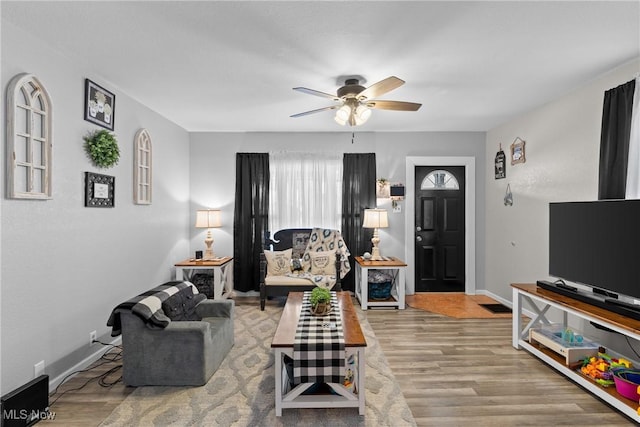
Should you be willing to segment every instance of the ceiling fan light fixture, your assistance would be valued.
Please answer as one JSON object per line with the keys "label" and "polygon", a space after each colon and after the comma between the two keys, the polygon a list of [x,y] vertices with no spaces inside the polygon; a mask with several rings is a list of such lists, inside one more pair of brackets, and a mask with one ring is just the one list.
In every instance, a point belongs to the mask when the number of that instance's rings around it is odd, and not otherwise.
{"label": "ceiling fan light fixture", "polygon": [[362,104],[357,107],[355,112],[356,120],[356,124],[361,125],[359,124],[364,124],[370,117],[372,113],[371,109],[369,109],[366,105]]}
{"label": "ceiling fan light fixture", "polygon": [[370,117],[373,109],[404,111],[416,111],[420,108],[421,104],[409,102],[376,99],[380,96],[403,85],[404,81],[395,76],[391,76],[365,88],[359,84],[359,78],[347,78],[344,86],[337,89],[336,95],[331,94],[303,87],[295,87],[294,90],[308,94],[331,99],[339,104],[292,115],[291,117],[298,117],[329,110],[337,110],[333,119],[340,125],[358,126],[364,124]]}
{"label": "ceiling fan light fixture", "polygon": [[345,122],[348,120],[351,114],[351,108],[350,106],[345,104],[340,108],[338,109],[336,113],[336,117]]}
{"label": "ceiling fan light fixture", "polygon": [[339,124],[343,126],[347,125],[346,124],[346,120],[342,120],[337,114],[334,116],[334,120]]}
{"label": "ceiling fan light fixture", "polygon": [[334,118],[337,123],[344,126],[349,121],[352,114],[352,110],[350,106],[351,105],[345,104],[337,110]]}

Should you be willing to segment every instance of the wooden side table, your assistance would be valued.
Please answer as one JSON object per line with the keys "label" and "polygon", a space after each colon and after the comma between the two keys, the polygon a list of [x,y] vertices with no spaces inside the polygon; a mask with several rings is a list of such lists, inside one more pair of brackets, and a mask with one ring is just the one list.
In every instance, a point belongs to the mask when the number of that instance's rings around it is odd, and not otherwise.
{"label": "wooden side table", "polygon": [[[356,261],[355,294],[363,310],[367,310],[368,307],[396,307],[399,309],[405,309],[405,270],[406,264],[398,258],[390,257],[386,260],[378,261],[366,261],[360,256],[356,256]],[[368,295],[368,274],[370,269],[381,270],[397,270],[398,274],[394,276],[391,292],[391,296],[385,300],[372,300]]]}
{"label": "wooden side table", "polygon": [[211,260],[200,260],[188,259],[175,264],[176,274],[176,280],[191,280],[192,275],[199,270],[213,270],[213,277],[214,293],[213,298],[214,300],[229,298],[233,295],[233,257],[222,257]]}

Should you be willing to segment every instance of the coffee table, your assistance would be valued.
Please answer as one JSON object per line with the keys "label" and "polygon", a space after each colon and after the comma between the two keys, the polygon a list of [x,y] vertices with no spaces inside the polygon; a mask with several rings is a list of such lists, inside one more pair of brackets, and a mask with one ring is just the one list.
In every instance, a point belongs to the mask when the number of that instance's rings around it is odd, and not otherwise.
{"label": "coffee table", "polygon": [[290,292],[271,345],[275,353],[275,394],[276,416],[282,416],[282,408],[329,408],[358,407],[360,416],[365,414],[365,355],[366,341],[361,329],[357,315],[349,292],[337,292],[338,304],[342,319],[346,358],[352,355],[356,358],[355,371],[355,391],[350,391],[341,384],[331,383],[326,385],[335,393],[325,392],[320,392],[316,394],[303,394],[315,383],[304,383],[291,387],[284,361],[285,355],[293,358],[295,336],[302,305],[303,292]]}

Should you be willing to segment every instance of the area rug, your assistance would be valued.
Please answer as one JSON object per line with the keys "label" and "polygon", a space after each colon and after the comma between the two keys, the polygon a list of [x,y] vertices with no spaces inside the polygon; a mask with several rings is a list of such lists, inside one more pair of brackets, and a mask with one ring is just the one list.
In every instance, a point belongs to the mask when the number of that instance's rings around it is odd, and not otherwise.
{"label": "area rug", "polygon": [[262,311],[256,305],[236,305],[235,328],[235,345],[220,367],[206,385],[201,387],[140,387],[133,391],[100,426],[313,426],[416,426],[415,420],[392,373],[371,327],[363,313],[357,308],[361,326],[367,342],[365,391],[366,411],[364,416],[359,416],[357,408],[332,409],[284,409],[281,417],[275,417],[275,397],[274,358],[270,344],[283,308],[269,305]]}
{"label": "area rug", "polygon": [[426,292],[406,296],[406,303],[411,307],[455,318],[511,318],[511,313],[494,313],[481,306],[481,304],[497,304],[497,301],[485,295],[467,295],[463,293],[446,293]]}

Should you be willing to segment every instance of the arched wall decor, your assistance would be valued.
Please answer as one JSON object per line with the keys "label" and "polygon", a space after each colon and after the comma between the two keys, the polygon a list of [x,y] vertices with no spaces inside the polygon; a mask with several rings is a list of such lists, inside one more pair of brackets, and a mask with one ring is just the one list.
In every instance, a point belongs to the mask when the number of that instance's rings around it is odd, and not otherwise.
{"label": "arched wall decor", "polygon": [[9,84],[7,94],[7,197],[15,199],[50,199],[52,195],[52,103],[47,91],[39,80],[32,74],[24,73],[15,76]]}
{"label": "arched wall decor", "polygon": [[146,205],[151,204],[152,200],[152,144],[149,132],[145,129],[140,129],[136,134],[134,141],[135,150],[134,161],[134,203]]}

